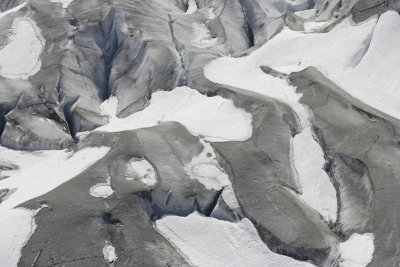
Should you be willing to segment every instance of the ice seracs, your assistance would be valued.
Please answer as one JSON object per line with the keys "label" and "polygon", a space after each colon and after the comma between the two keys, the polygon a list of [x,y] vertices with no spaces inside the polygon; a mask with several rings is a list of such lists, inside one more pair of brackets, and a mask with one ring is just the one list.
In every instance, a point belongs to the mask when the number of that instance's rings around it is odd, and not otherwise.
{"label": "ice seracs", "polygon": [[28,17],[15,18],[12,25],[11,32],[7,45],[0,50],[0,75],[7,78],[14,79],[26,79],[40,71],[41,65],[41,61],[40,56],[45,45],[45,39],[42,37],[41,32],[34,21]]}
{"label": "ice seracs", "polygon": [[246,140],[252,136],[252,115],[243,110],[236,108],[232,101],[218,96],[208,97],[188,87],[178,87],[171,91],[160,91],[153,93],[150,101],[150,105],[142,111],[137,112],[125,118],[113,118],[108,125],[97,128],[96,131],[115,132],[129,130],[154,126],[164,121],[172,121],[179,122],[188,129],[190,133],[196,136],[204,136],[205,140],[217,142],[232,141],[241,141]]}

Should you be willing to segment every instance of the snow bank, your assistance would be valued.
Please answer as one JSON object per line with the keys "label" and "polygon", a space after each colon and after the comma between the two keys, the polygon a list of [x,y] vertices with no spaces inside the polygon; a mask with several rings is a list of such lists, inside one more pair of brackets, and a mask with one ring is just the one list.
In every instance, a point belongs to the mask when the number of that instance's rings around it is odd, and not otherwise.
{"label": "snow bank", "polygon": [[40,151],[30,152],[16,151],[9,149],[0,146],[0,161],[7,161],[15,165],[19,166],[19,170],[3,171],[2,174],[10,177],[0,181],[0,189],[6,188],[10,190],[3,200],[0,204],[0,217],[3,216],[2,212],[15,207],[20,204],[49,192],[64,183],[71,179],[89,167],[98,160],[102,158],[111,149],[107,147],[91,147],[80,150],[75,153],[64,151]]}
{"label": "snow bank", "polygon": [[155,224],[158,230],[174,245],[179,248],[184,255],[186,255],[189,261],[196,266],[255,266],[313,266],[312,264],[304,262],[300,262],[288,257],[273,253],[262,241],[258,235],[257,231],[248,219],[244,219],[240,222],[234,223],[219,220],[209,217],[205,217],[196,212],[186,217],[171,216],[167,216],[157,220]]}
{"label": "snow bank", "polygon": [[20,78],[21,79],[26,79],[39,71],[41,67],[41,63],[40,56],[45,45],[45,41],[41,34],[40,30],[32,19],[26,17],[21,18],[16,18],[13,23],[11,29],[11,36],[9,37],[9,41],[5,47],[0,50],[0,75],[7,78],[14,79]]}
{"label": "snow bank", "polygon": [[374,237],[372,233],[358,234],[356,233],[351,235],[349,239],[345,242],[339,245],[339,249],[341,256],[343,260],[339,265],[342,267],[364,267],[368,265],[371,261],[373,257],[374,247]]}
{"label": "snow bank", "polygon": [[127,175],[125,179],[130,180],[139,180],[149,187],[155,185],[157,182],[156,174],[154,169],[152,165],[147,160],[143,159],[139,159],[133,158],[128,162],[127,171]]}
{"label": "snow bank", "polygon": [[400,17],[395,11],[388,11],[380,16],[379,21],[375,17],[358,25],[354,24],[349,17],[326,33],[312,33],[308,34],[294,31],[286,28],[271,40],[248,56],[241,58],[220,58],[205,67],[205,74],[207,78],[216,83],[225,84],[266,95],[293,105],[298,99],[294,93],[294,89],[287,85],[286,81],[265,74],[258,68],[263,65],[268,66],[280,72],[289,73],[302,70],[310,66],[314,66],[340,87],[352,96],[373,107],[396,118],[400,118],[400,104],[398,100],[400,96],[400,77],[395,70],[399,68],[400,56],[400,35],[392,34],[400,28]]}
{"label": "snow bank", "polygon": [[1,239],[0,246],[0,266],[4,266],[11,267],[17,266],[19,260],[21,256],[21,250],[25,245],[31,235],[32,235],[36,228],[36,224],[34,218],[37,211],[22,208],[14,209],[3,211],[0,216],[0,235]]}
{"label": "snow bank", "polygon": [[315,141],[310,127],[306,127],[302,133],[296,135],[293,139],[293,158],[295,167],[297,171],[302,192],[300,196],[305,202],[322,215],[325,220],[335,222],[337,215],[337,202],[336,191],[328,175],[323,169],[325,163],[324,154],[319,144]]}
{"label": "snow bank", "polygon": [[240,206],[238,201],[236,198],[234,190],[228,176],[219,164],[216,158],[215,152],[209,143],[202,141],[204,148],[202,152],[197,156],[193,157],[190,163],[185,165],[184,168],[185,172],[189,175],[190,178],[198,180],[201,183],[208,189],[213,190],[219,190],[223,189],[222,196],[225,202],[234,213],[238,215],[242,216]]}
{"label": "snow bank", "polygon": [[184,126],[195,136],[204,136],[205,140],[216,142],[233,141],[244,141],[251,137],[252,133],[252,115],[235,107],[232,101],[223,98],[219,96],[209,97],[201,94],[197,91],[186,87],[178,87],[171,91],[160,91],[153,93],[148,107],[142,111],[133,114],[125,118],[120,119],[118,118],[111,119],[109,124],[96,129],[95,131],[116,132],[154,126],[164,121],[173,121],[181,123]]}

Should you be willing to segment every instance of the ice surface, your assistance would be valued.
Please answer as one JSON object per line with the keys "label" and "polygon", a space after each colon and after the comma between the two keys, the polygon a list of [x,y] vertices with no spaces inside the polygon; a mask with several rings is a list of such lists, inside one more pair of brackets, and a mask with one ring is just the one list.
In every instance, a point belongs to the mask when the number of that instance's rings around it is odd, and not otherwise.
{"label": "ice surface", "polygon": [[39,71],[41,67],[40,55],[45,45],[45,41],[41,34],[40,30],[36,25],[35,21],[27,17],[15,18],[11,29],[11,34],[8,44],[0,50],[0,75],[7,78],[14,79],[20,78],[21,79],[26,79]]}
{"label": "ice surface", "polygon": [[335,222],[337,215],[337,202],[336,191],[328,175],[323,169],[325,163],[324,154],[319,144],[315,140],[311,128],[307,126],[302,133],[296,135],[293,139],[293,154],[294,164],[297,171],[302,192],[300,196],[305,202],[321,214],[325,220]]}
{"label": "ice surface", "polygon": [[339,249],[341,256],[343,260],[340,264],[340,267],[364,267],[368,265],[371,261],[373,256],[374,248],[374,238],[373,234],[369,233],[359,234],[354,232],[347,241],[339,245]]}
{"label": "ice surface", "polygon": [[246,140],[252,136],[252,115],[242,110],[235,107],[232,101],[223,98],[219,96],[208,97],[188,87],[178,87],[171,91],[160,91],[153,93],[148,107],[142,111],[137,112],[123,119],[115,118],[111,120],[109,124],[96,129],[96,131],[116,132],[154,126],[164,121],[173,121],[181,123],[184,126],[195,136],[203,135],[205,140],[217,142],[232,141],[241,141]]}
{"label": "ice surface", "polygon": [[210,217],[205,217],[196,212],[186,217],[170,216],[166,216],[155,222],[156,226],[159,231],[186,256],[191,263],[197,266],[264,266],[283,266],[287,267],[292,266],[314,266],[309,263],[297,261],[289,257],[273,253],[262,241],[258,235],[257,231],[249,219],[244,219],[236,223],[218,220]]}

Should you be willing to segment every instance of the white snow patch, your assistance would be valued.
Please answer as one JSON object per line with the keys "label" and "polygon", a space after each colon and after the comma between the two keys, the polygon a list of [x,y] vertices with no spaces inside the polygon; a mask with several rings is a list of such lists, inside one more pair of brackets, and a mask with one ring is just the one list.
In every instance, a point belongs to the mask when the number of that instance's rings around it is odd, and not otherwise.
{"label": "white snow patch", "polygon": [[202,141],[204,148],[202,152],[197,156],[193,157],[190,163],[185,165],[184,168],[185,172],[189,175],[190,178],[198,180],[201,183],[208,189],[213,190],[219,190],[223,189],[222,196],[225,202],[235,214],[242,215],[240,206],[238,201],[236,198],[233,187],[229,179],[229,177],[219,164],[216,158],[216,154],[210,144]]}
{"label": "white snow patch", "polygon": [[314,266],[309,263],[297,261],[289,257],[273,253],[262,241],[258,235],[257,231],[250,221],[246,218],[236,223],[218,220],[210,217],[205,217],[196,212],[186,217],[170,216],[166,216],[155,222],[157,229],[174,245],[179,248],[182,253],[187,256],[188,260],[196,266],[272,266],[297,266]]}
{"label": "white snow patch", "polygon": [[328,175],[323,169],[325,163],[324,154],[320,146],[314,138],[311,128],[307,126],[302,133],[296,135],[293,139],[293,158],[295,167],[297,171],[302,192],[300,196],[305,202],[322,215],[325,220],[335,222],[337,215],[337,202],[336,191]]}
{"label": "white snow patch", "polygon": [[149,187],[155,185],[157,182],[155,171],[153,167],[150,162],[144,159],[139,159],[133,158],[128,162],[127,171],[128,176],[124,179],[131,180],[139,180]]}
{"label": "white snow patch", "polygon": [[100,198],[106,198],[112,195],[113,194],[113,190],[111,186],[111,180],[109,176],[106,183],[99,183],[91,187],[89,192],[93,197]]}
{"label": "white snow patch", "polygon": [[55,150],[28,152],[11,150],[0,146],[0,161],[6,161],[12,164],[19,166],[18,170],[3,171],[2,174],[10,177],[0,180],[0,189],[6,188],[10,190],[6,196],[0,204],[0,218],[4,211],[15,207],[24,202],[44,194],[56,188],[79,174],[107,154],[110,148],[106,147],[92,147],[81,149],[75,153],[66,151]]}
{"label": "white snow patch", "polygon": [[33,233],[37,226],[35,222],[34,217],[37,211],[25,209],[26,208],[19,208],[3,211],[2,212],[0,218],[0,235],[1,239],[0,246],[0,266],[13,267],[17,265],[21,256],[21,250],[25,245],[29,238]]}
{"label": "white snow patch", "polygon": [[40,55],[45,45],[45,41],[41,34],[40,30],[32,19],[25,17],[14,19],[11,29],[12,33],[6,46],[0,50],[0,75],[7,78],[14,79],[26,79],[39,71],[41,67],[41,62]]}
{"label": "white snow patch", "polygon": [[400,118],[400,86],[400,77],[395,70],[399,68],[400,56],[400,35],[392,34],[400,28],[400,17],[395,11],[388,11],[380,16],[378,21],[376,16],[356,26],[350,17],[337,25],[330,31],[326,33],[301,33],[286,28],[263,46],[246,57],[238,58],[221,58],[209,64],[205,69],[205,74],[208,79],[217,83],[226,84],[273,97],[286,103],[292,103],[297,100],[293,90],[282,80],[272,78],[259,70],[259,66],[264,65],[285,73],[300,71],[310,66],[315,67],[349,94],[376,109],[396,118]]}
{"label": "white snow patch", "polygon": [[193,23],[192,26],[193,31],[192,32],[192,44],[197,47],[202,48],[209,48],[214,46],[217,44],[218,40],[217,38],[212,36],[208,27],[203,23]]}
{"label": "white snow patch", "polygon": [[273,42],[278,37],[275,37],[263,46],[246,57],[234,58],[229,56],[219,58],[213,61],[205,67],[204,72],[206,78],[216,83],[232,86],[244,90],[253,92],[273,98],[290,105],[297,114],[300,120],[301,124],[305,127],[309,125],[308,116],[306,110],[299,102],[301,96],[295,93],[295,88],[289,85],[287,80],[274,77],[263,72],[260,68],[260,66],[264,65],[265,57],[272,56],[263,51],[269,50],[268,49],[269,44]]}
{"label": "white snow patch", "polygon": [[106,243],[102,250],[104,257],[105,260],[109,263],[113,263],[115,262],[117,258],[115,250],[115,247],[108,241],[106,241]]}
{"label": "white snow patch", "polygon": [[339,249],[341,256],[343,260],[339,265],[342,267],[364,267],[368,265],[371,261],[373,257],[374,247],[374,236],[370,233],[365,233],[363,234],[353,233],[347,241],[339,245]]}
{"label": "white snow patch", "polygon": [[217,17],[217,15],[214,10],[215,9],[211,7],[211,9],[210,7],[207,11],[206,18],[209,20],[211,20]]}
{"label": "white snow patch", "polygon": [[244,141],[251,137],[252,133],[252,115],[240,109],[236,108],[231,100],[225,99],[219,96],[208,97],[188,87],[178,87],[171,91],[160,91],[153,93],[148,107],[142,111],[137,112],[125,118],[115,118],[111,120],[109,124],[98,128],[94,131],[116,132],[154,126],[164,121],[172,121],[179,122],[189,130],[192,135],[199,136],[204,136],[205,140],[214,142],[237,141]]}
{"label": "white snow patch", "polygon": [[62,4],[62,8],[68,8],[68,7],[73,0],[50,0],[50,2],[57,2]]}
{"label": "white snow patch", "polygon": [[116,96],[112,96],[103,102],[101,104],[99,108],[100,110],[100,114],[109,118],[109,122],[117,117],[118,102],[118,98]]}
{"label": "white snow patch", "polygon": [[309,8],[310,4],[309,5],[310,0],[256,0],[265,13],[272,17],[279,17],[283,15],[289,11],[294,12],[304,10]]}
{"label": "white snow patch", "polygon": [[191,14],[197,11],[198,8],[196,3],[195,0],[189,0],[188,3],[188,8],[186,12],[186,14]]}
{"label": "white snow patch", "polygon": [[0,13],[0,20],[1,20],[10,14],[19,10],[23,7],[26,6],[27,2],[25,2],[21,4],[4,12]]}

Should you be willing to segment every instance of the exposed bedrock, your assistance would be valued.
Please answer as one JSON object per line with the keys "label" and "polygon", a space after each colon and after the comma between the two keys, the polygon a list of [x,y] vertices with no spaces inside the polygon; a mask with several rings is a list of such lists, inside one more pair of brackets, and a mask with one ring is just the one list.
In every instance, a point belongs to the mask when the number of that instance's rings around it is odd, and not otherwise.
{"label": "exposed bedrock", "polygon": [[[400,201],[398,194],[400,187],[399,167],[398,160],[400,156],[398,132],[399,121],[373,109],[353,98],[313,68],[309,68],[301,72],[290,74],[291,83],[297,86],[297,92],[303,93],[302,103],[308,105],[313,112],[315,129],[326,155],[333,160],[331,171],[332,178],[338,182],[337,187],[340,199],[339,230],[348,236],[351,232],[370,232],[374,234],[374,241],[375,249],[373,259],[369,266],[395,266],[400,260],[396,245],[400,237],[399,217]],[[356,220],[360,224],[354,226]]]}
{"label": "exposed bedrock", "polygon": [[230,174],[237,198],[246,216],[252,220],[263,240],[273,251],[302,260],[310,260],[317,264],[322,264],[330,249],[337,246],[338,240],[335,233],[324,223],[319,214],[302,201],[297,194],[299,186],[295,177],[295,172],[292,165],[290,139],[297,131],[298,126],[296,118],[289,107],[272,100],[258,96],[249,97],[240,95],[236,95],[226,92],[225,97],[233,98],[238,106],[245,107],[248,111],[253,113],[253,136],[249,140],[242,142],[236,142],[214,143],[213,145],[220,156],[219,160],[223,168]]}
{"label": "exposed bedrock", "polygon": [[[102,253],[102,249],[108,240],[116,249],[118,259],[114,266],[167,266],[187,266],[186,260],[154,229],[152,221],[166,214],[187,215],[196,210],[208,216],[217,204],[221,192],[207,189],[196,180],[191,179],[184,171],[184,166],[202,151],[203,147],[198,138],[191,136],[184,127],[176,123],[163,123],[155,127],[117,133],[93,133],[80,142],[77,150],[89,146],[112,146],[110,153],[83,173],[51,192],[25,203],[24,206],[32,208],[45,204],[50,207],[42,209],[36,217],[37,229],[23,249],[20,266],[30,265],[39,251],[41,251],[37,266],[54,266],[66,264],[70,266],[106,266]],[[146,177],[132,176],[126,165],[133,160],[146,160],[155,171],[155,181],[150,184],[145,181]],[[109,179],[113,194],[104,199],[95,197],[89,193],[91,188],[99,183],[104,183]]]}

